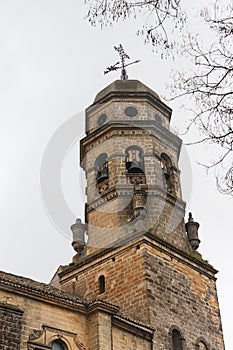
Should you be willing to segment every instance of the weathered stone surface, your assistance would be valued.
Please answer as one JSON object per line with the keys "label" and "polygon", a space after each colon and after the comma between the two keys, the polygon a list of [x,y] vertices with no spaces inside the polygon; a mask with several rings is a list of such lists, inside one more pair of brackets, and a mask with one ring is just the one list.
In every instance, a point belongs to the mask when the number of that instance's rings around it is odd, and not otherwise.
{"label": "weathered stone surface", "polygon": [[[199,242],[197,233],[198,223],[192,222],[186,225],[188,236],[184,224],[185,204],[182,199],[178,165],[181,140],[170,131],[171,109],[162,102],[157,94],[139,81],[115,81],[100,92],[93,103],[86,111],[86,136],[81,142],[81,165],[86,172],[87,186],[86,191],[85,226],[79,220],[71,227],[74,234],[73,245],[77,253],[69,265],[60,266],[49,285],[6,273],[0,273],[0,350],[29,350],[50,349],[54,339],[61,339],[68,350],[224,350],[221,322],[215,279],[216,270],[201,258],[201,254],[195,251]],[[87,245],[84,250],[85,229],[89,238]],[[105,169],[104,183],[102,173]],[[104,164],[99,162],[104,159]]]}
{"label": "weathered stone surface", "polygon": [[[187,238],[183,221],[185,204],[182,200],[179,177],[178,162],[181,145],[181,140],[170,131],[170,123],[171,110],[158,98],[157,94],[140,82],[134,80],[130,81],[117,81],[111,84],[98,94],[93,105],[86,110],[86,129],[87,135],[81,142],[81,165],[86,172],[87,186],[87,195],[86,216],[89,241],[87,253],[91,253],[94,248],[104,248],[125,241],[125,233],[128,229],[128,224],[134,216],[133,195],[136,191],[144,191],[147,199],[145,204],[146,214],[145,222],[147,230],[151,229],[155,234],[187,251],[191,252],[192,248]],[[144,180],[139,184],[132,184],[126,170],[126,149],[135,145],[142,150],[144,169]],[[95,164],[96,160],[101,154],[105,154],[108,160],[108,185],[105,190],[99,193],[99,186],[96,180],[96,171]],[[161,154],[166,154],[170,161],[170,178],[169,187],[166,183],[161,166]],[[137,109],[137,115],[132,118],[125,113],[125,109],[130,106]],[[98,125],[98,118],[104,114],[106,119],[103,125]]]}
{"label": "weathered stone surface", "polygon": [[[167,349],[172,350],[171,343],[171,329],[174,327],[181,330],[187,349],[192,349],[193,344],[197,344],[199,338],[204,339],[206,343],[210,345],[210,349],[224,349],[220,315],[215,280],[215,270],[207,263],[194,255],[186,253],[174,246],[167,245],[166,241],[155,241],[153,235],[139,237],[125,246],[116,248],[99,255],[94,256],[85,262],[60,275],[63,290],[69,291],[71,287],[71,281],[76,280],[74,292],[80,298],[84,297],[90,300],[101,299],[118,305],[125,315],[149,325],[156,330],[154,337],[154,349],[161,350]],[[101,294],[98,279],[100,275],[105,275],[105,292]]]}
{"label": "weathered stone surface", "polygon": [[21,329],[22,323],[22,316],[23,312],[16,307],[9,305],[0,302],[0,349],[3,350],[20,350]]}

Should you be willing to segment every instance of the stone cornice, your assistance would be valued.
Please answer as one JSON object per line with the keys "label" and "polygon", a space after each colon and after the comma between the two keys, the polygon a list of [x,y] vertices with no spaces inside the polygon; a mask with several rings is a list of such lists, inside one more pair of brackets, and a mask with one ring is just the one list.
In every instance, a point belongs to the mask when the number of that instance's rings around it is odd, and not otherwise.
{"label": "stone cornice", "polygon": [[145,100],[153,106],[158,108],[165,113],[168,119],[170,120],[172,109],[163,102],[161,100],[158,94],[144,84],[137,80],[116,80],[106,87],[99,92],[96,96],[93,104],[87,108],[87,112],[93,110],[101,104],[111,101],[111,102],[115,101],[119,101],[121,102],[130,99],[130,101],[135,100]]}
{"label": "stone cornice", "polygon": [[75,274],[77,269],[84,272],[88,267],[88,269],[100,264],[104,261],[123,253],[123,252],[133,248],[140,244],[145,244],[150,246],[161,251],[192,268],[211,279],[216,280],[215,275],[218,271],[215,269],[208,263],[200,257],[199,257],[197,252],[189,253],[182,250],[178,248],[166,241],[152,233],[148,232],[144,232],[140,233],[136,233],[134,237],[129,237],[124,241],[120,242],[123,244],[120,246],[114,246],[114,242],[112,247],[101,249],[85,257],[78,264],[72,264],[68,266],[64,266],[62,271],[59,274],[60,278],[65,282],[71,279]]}
{"label": "stone cornice", "polygon": [[[87,206],[86,208],[87,212],[90,212],[112,200],[122,197],[132,197],[133,193],[132,188],[128,185],[118,185],[117,190],[116,187],[112,187],[102,194],[102,196],[95,199],[87,202]],[[170,204],[177,207],[181,212],[184,212],[186,204],[182,199],[175,197],[171,194],[167,192],[159,186],[153,185],[142,184],[141,187],[146,193],[148,197],[157,197],[161,200]]]}
{"label": "stone cornice", "polygon": [[99,312],[104,312],[112,315],[118,313],[120,309],[117,305],[111,304],[100,299],[97,299],[89,303],[88,308],[88,313]]}
{"label": "stone cornice", "polygon": [[69,308],[77,310],[84,312],[88,304],[87,301],[78,298],[72,295],[61,291],[47,284],[35,281],[28,278],[22,277],[0,271],[0,289],[8,291],[20,295],[30,297],[37,300],[42,300],[45,302],[59,306]]}
{"label": "stone cornice", "polygon": [[155,330],[152,328],[141,323],[123,316],[118,315],[114,315],[112,318],[112,325],[117,327],[123,330],[133,334],[137,336],[139,336],[150,341],[152,341]]}
{"label": "stone cornice", "polygon": [[146,240],[146,243],[168,254],[172,257],[193,268],[199,272],[206,275],[207,276],[212,279],[216,280],[217,279],[213,276],[218,273],[218,271],[212,267],[209,263],[201,258],[201,254],[199,258],[196,257],[200,255],[197,252],[189,253],[182,250],[173,245],[157,236],[155,234],[148,232],[146,232],[145,237],[151,238],[150,239],[150,241]]}
{"label": "stone cornice", "polygon": [[11,312],[21,315],[23,314],[23,311],[16,306],[11,304],[0,302],[0,310],[10,311]]}
{"label": "stone cornice", "polygon": [[[176,151],[179,158],[182,141],[179,137],[175,135],[169,130],[159,125],[153,120],[141,120],[139,121],[109,121],[108,123],[92,132],[91,132],[81,140],[81,154],[80,163],[82,164],[83,159],[88,151],[99,145],[99,140],[104,137],[104,140],[107,140],[113,137],[125,137],[128,132],[131,136],[138,137],[143,136],[138,133],[132,134],[134,129],[142,132],[144,136],[148,135],[155,138],[160,139],[166,140],[168,146]],[[117,133],[119,134],[114,134],[114,131],[120,130],[125,129],[125,134]],[[154,129],[154,133],[152,132]]]}
{"label": "stone cornice", "polygon": [[[91,313],[96,311],[108,313],[112,315],[117,313],[119,310],[118,306],[99,299],[92,301],[88,301],[79,298],[74,295],[61,291],[47,284],[35,281],[24,277],[18,276],[0,271],[0,290],[2,290],[26,297],[27,297],[54,305],[58,307],[64,307],[73,311],[77,311],[86,314]],[[21,314],[24,312],[17,307],[17,306],[6,303],[0,303],[0,308],[4,309],[8,309]]]}

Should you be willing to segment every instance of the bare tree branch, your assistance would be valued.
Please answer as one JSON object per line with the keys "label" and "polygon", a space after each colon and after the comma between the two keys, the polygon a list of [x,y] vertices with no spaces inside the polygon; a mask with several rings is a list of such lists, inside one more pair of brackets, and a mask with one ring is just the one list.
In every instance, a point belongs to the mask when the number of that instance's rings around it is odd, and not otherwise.
{"label": "bare tree branch", "polygon": [[[186,131],[195,125],[200,130],[203,136],[201,140],[195,143],[206,142],[220,146],[222,150],[222,154],[219,160],[213,162],[215,169],[220,168],[217,180],[217,185],[221,192],[233,195],[232,175],[233,133],[233,90],[232,86],[233,74],[233,5],[229,0],[225,0],[221,8],[218,0],[212,0],[215,1],[212,13],[210,8],[201,10],[201,16],[216,38],[207,48],[200,43],[192,33],[185,37],[182,54],[186,53],[193,61],[193,71],[188,73],[177,72],[172,89],[174,93],[171,99],[188,96],[195,102],[195,113]],[[138,35],[144,36],[145,42],[151,44],[155,51],[160,51],[162,57],[168,52],[173,52],[178,42],[177,38],[180,37],[187,19],[180,5],[180,0],[83,0],[88,6],[87,20],[94,26],[111,26],[116,22],[130,18],[137,19],[139,15],[145,19],[143,27],[138,29]]]}
{"label": "bare tree branch", "polygon": [[180,0],[143,0],[139,1],[131,0],[84,0],[89,9],[86,16],[89,22],[94,26],[98,25],[102,28],[106,26],[111,26],[116,22],[122,20],[126,20],[131,17],[136,19],[139,16],[146,18],[142,27],[137,29],[137,35],[143,36],[146,43],[150,44],[158,51],[169,53],[171,48],[175,45],[176,38],[174,34],[173,38],[170,32],[170,26],[173,29],[177,27],[177,31],[181,29],[186,20],[185,14],[181,11],[180,4]]}
{"label": "bare tree branch", "polygon": [[223,193],[229,194],[233,195],[233,177],[232,173],[233,163],[233,88],[232,86],[233,78],[233,7],[231,4],[227,9],[229,15],[220,17],[219,10],[216,6],[214,13],[214,18],[210,17],[209,13],[206,9],[203,14],[207,24],[217,33],[217,39],[208,49],[202,48],[200,43],[196,41],[190,36],[189,41],[185,43],[185,49],[193,60],[195,69],[189,75],[178,72],[176,76],[176,87],[172,99],[189,95],[195,103],[196,108],[195,115],[187,129],[194,125],[198,126],[204,136],[201,140],[189,143],[194,144],[206,142],[212,143],[220,146],[222,150],[222,154],[218,160],[213,161],[211,165],[204,165],[208,169],[215,167],[217,176],[217,187]]}

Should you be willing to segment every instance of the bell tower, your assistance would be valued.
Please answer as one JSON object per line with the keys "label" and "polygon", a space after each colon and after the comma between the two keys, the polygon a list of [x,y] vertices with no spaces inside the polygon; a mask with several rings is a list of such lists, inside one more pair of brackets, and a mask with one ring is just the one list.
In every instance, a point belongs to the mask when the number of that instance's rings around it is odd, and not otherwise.
{"label": "bell tower", "polygon": [[[216,286],[216,271],[197,251],[200,241],[198,234],[199,225],[189,213],[188,222],[184,223],[185,205],[182,199],[178,163],[181,145],[181,140],[170,131],[171,109],[163,103],[156,93],[139,81],[135,80],[117,80],[98,93],[93,103],[86,111],[86,135],[81,141],[81,150],[80,163],[86,174],[86,188],[87,202],[85,208],[85,224],[78,219],[71,227],[73,234],[73,247],[77,253],[71,264],[61,267],[58,274],[60,289],[92,301],[100,299],[118,306],[121,314],[129,319],[136,320],[140,326],[149,325],[154,331],[152,350],[224,350],[224,346]],[[135,344],[135,349],[142,349]]]}
{"label": "bell tower", "polygon": [[117,80],[97,94],[93,104],[86,111],[86,136],[81,142],[81,165],[86,173],[87,189],[86,222],[88,226],[88,247],[100,248],[118,245],[130,238],[139,219],[146,229],[166,240],[176,244],[183,249],[189,251],[190,246],[185,233],[183,221],[185,204],[182,200],[179,177],[178,160],[182,141],[170,131],[171,109],[162,102],[157,94],[137,80]]}

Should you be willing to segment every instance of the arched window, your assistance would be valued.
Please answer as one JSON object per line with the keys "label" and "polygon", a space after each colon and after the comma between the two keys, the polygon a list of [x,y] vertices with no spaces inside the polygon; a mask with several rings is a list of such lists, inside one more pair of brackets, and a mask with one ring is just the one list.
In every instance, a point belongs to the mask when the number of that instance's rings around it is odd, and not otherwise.
{"label": "arched window", "polygon": [[175,189],[174,176],[172,163],[170,158],[164,153],[162,153],[161,156],[161,162],[162,174],[164,179],[164,183],[167,191],[168,192],[174,195],[175,195]]}
{"label": "arched window", "polygon": [[131,146],[127,148],[126,153],[126,169],[128,174],[139,173],[144,173],[144,165],[143,152],[141,148],[137,146]]}
{"label": "arched window", "polygon": [[207,346],[204,341],[200,340],[202,341],[199,341],[198,346],[198,350],[208,350]]}
{"label": "arched window", "polygon": [[165,179],[168,180],[171,174],[171,170],[172,164],[171,159],[164,153],[162,153],[161,156],[161,166]]}
{"label": "arched window", "polygon": [[180,333],[177,329],[173,329],[172,334],[172,338],[173,350],[183,350],[182,338]]}
{"label": "arched window", "polygon": [[104,293],[105,291],[105,277],[106,276],[103,275],[99,276],[99,290],[100,294]]}
{"label": "arched window", "polygon": [[58,339],[56,340],[54,340],[51,345],[51,349],[54,350],[67,350],[67,346],[66,345],[62,340]]}
{"label": "arched window", "polygon": [[109,178],[108,173],[108,157],[106,153],[101,153],[97,158],[94,165],[96,176],[96,184],[99,191],[99,193],[103,193],[106,189],[108,189]]}

